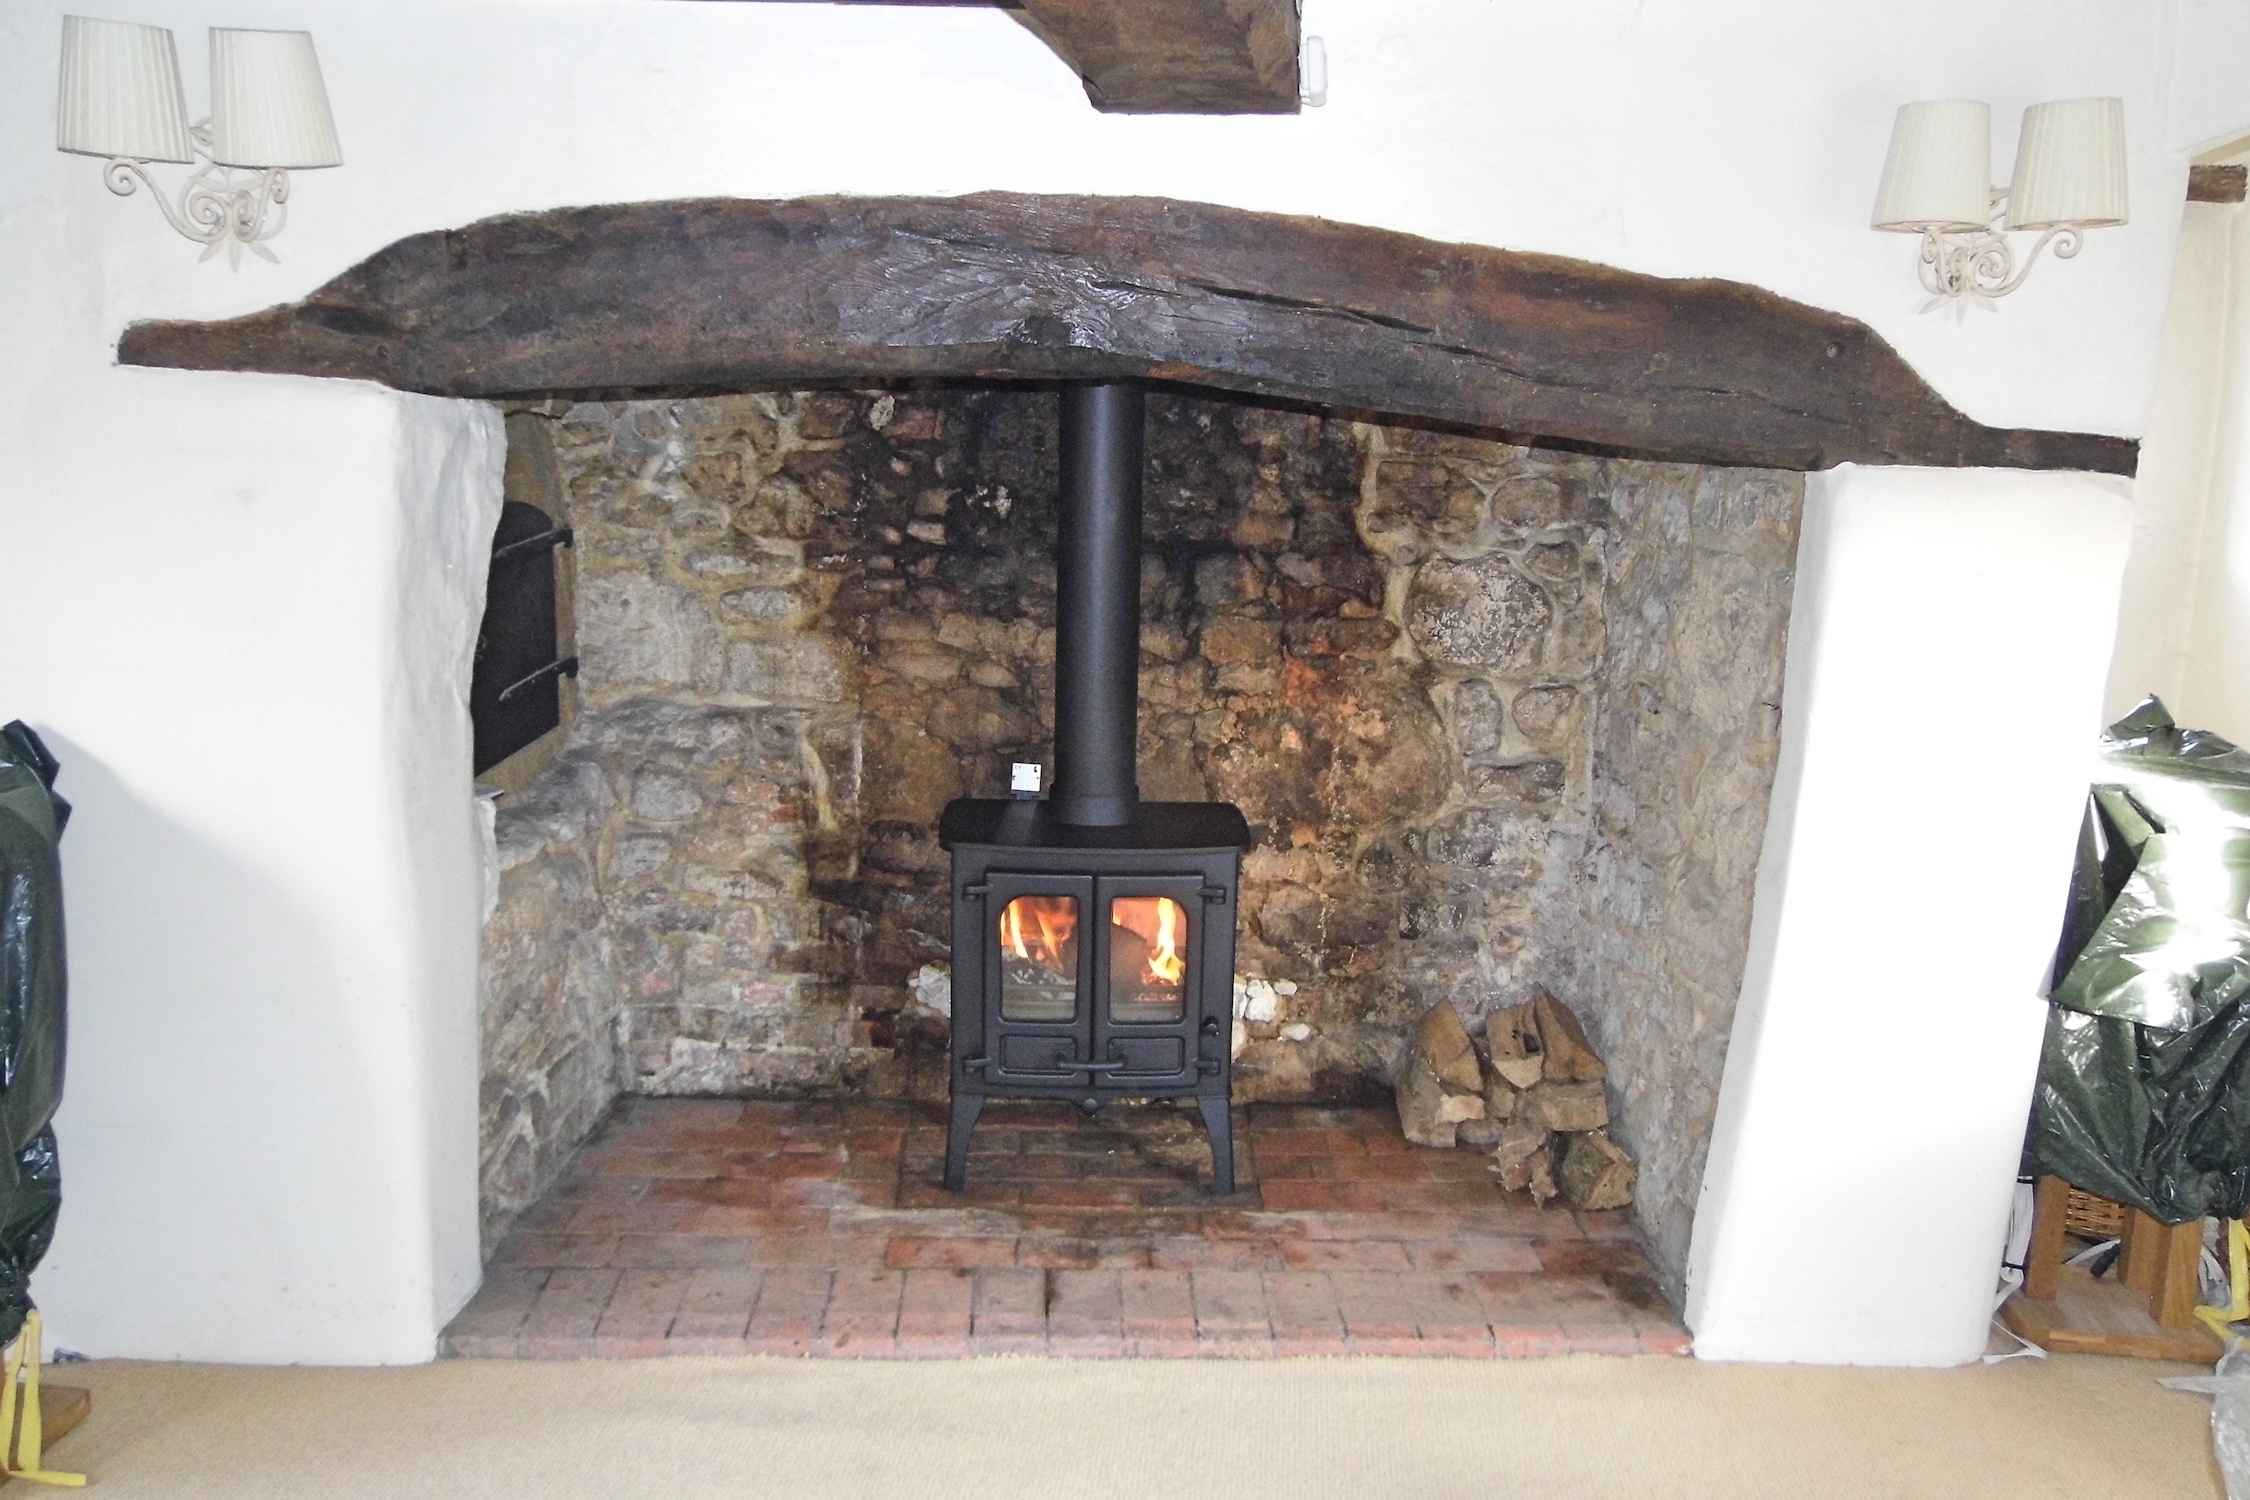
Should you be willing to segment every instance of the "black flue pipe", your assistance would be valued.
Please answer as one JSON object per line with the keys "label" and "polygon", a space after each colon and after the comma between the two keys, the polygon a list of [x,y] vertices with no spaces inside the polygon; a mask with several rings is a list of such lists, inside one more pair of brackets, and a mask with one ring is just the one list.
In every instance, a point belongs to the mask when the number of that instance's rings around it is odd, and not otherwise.
{"label": "black flue pipe", "polygon": [[1060,822],[1076,826],[1113,827],[1135,822],[1138,810],[1136,758],[1144,393],[1126,383],[1065,386],[1061,404],[1057,603],[1055,772],[1050,806]]}

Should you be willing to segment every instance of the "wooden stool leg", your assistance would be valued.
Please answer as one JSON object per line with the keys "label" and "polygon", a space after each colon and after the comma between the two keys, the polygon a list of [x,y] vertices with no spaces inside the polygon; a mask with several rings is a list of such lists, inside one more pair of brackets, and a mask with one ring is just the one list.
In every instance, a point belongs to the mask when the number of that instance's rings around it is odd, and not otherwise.
{"label": "wooden stool leg", "polygon": [[2047,1176],[2039,1179],[2036,1186],[2033,1228],[2024,1270],[2023,1295],[2042,1300],[2051,1300],[2057,1295],[2063,1254],[2069,1184],[2059,1177]]}
{"label": "wooden stool leg", "polygon": [[2157,1283],[2152,1295],[2152,1312],[2159,1324],[2166,1328],[2185,1329],[2198,1326],[2193,1311],[2200,1301],[2198,1273],[2203,1243],[2201,1220],[2194,1220],[2175,1226],[2165,1226],[2157,1263],[2159,1267]]}
{"label": "wooden stool leg", "polygon": [[2153,1297],[2163,1277],[2166,1245],[2166,1226],[2152,1216],[2134,1208],[2128,1208],[2116,1273],[2121,1284]]}

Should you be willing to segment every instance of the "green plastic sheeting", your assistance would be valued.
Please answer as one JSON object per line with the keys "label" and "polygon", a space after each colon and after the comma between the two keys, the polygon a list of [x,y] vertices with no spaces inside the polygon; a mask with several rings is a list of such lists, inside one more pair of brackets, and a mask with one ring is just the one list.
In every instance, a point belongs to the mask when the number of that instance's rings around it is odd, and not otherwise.
{"label": "green plastic sheeting", "polygon": [[31,1306],[29,1279],[51,1242],[61,1200],[59,1165],[52,1119],[61,1098],[64,1072],[66,984],[59,839],[71,808],[51,790],[58,765],[31,729],[17,721],[0,729],[0,1345],[14,1340]]}
{"label": "green plastic sheeting", "polygon": [[2027,1167],[2173,1223],[2250,1212],[2250,785],[2250,753],[2208,732],[2179,729],[2161,703],[2152,698],[2111,727],[2101,746],[2105,779],[2092,788],[2078,852],[2027,1150]]}

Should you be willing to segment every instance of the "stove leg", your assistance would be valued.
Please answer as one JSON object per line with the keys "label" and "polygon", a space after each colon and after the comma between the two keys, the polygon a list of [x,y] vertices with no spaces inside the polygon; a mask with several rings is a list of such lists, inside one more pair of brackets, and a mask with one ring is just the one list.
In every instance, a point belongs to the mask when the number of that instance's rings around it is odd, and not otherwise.
{"label": "stove leg", "polygon": [[1229,1098],[1207,1095],[1198,1097],[1198,1104],[1210,1140],[1214,1165],[1214,1193],[1220,1196],[1231,1195],[1235,1190],[1234,1160],[1230,1104]]}
{"label": "stove leg", "polygon": [[948,1191],[959,1192],[965,1189],[968,1159],[973,1131],[985,1102],[981,1094],[957,1092],[952,1097],[948,1131],[944,1186]]}

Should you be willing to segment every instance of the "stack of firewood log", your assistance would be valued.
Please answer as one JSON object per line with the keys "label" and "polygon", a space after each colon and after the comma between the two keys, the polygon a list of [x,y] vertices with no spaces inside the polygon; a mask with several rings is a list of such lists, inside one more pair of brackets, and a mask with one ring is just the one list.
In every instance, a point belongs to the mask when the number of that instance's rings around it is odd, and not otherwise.
{"label": "stack of firewood log", "polygon": [[1396,1095],[1406,1138],[1424,1146],[1465,1148],[1486,1152],[1502,1188],[1527,1191],[1541,1205],[1559,1195],[1576,1208],[1613,1209],[1630,1203],[1636,1164],[1609,1137],[1604,1064],[1570,1009],[1540,988],[1529,1002],[1491,1014],[1482,1037],[1473,1039],[1450,1003],[1439,1003],[1422,1019]]}

